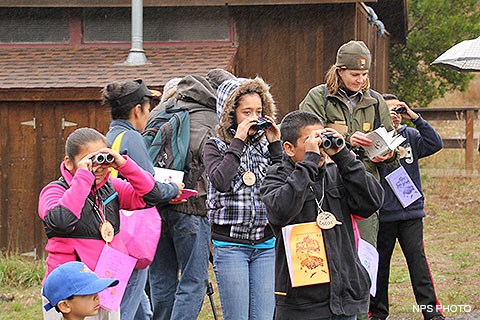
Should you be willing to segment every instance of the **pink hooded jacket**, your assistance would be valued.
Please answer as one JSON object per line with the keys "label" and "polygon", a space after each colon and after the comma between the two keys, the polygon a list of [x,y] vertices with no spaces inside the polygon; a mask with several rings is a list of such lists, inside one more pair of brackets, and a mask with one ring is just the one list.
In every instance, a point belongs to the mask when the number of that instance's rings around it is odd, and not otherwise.
{"label": "pink hooded jacket", "polygon": [[[60,168],[63,178],[71,188],[67,189],[59,185],[50,184],[43,188],[39,197],[38,214],[43,221],[50,210],[58,206],[62,206],[71,212],[79,219],[95,178],[92,173],[84,169],[78,169],[73,177],[65,168],[63,161]],[[118,194],[120,209],[135,210],[146,206],[143,196],[154,189],[155,181],[152,175],[142,169],[130,158],[124,156],[128,161],[117,169],[128,181],[107,176],[96,188],[101,188],[109,179]],[[48,240],[46,247],[48,254],[46,261],[47,265],[46,276],[59,265],[69,261],[74,261],[78,258],[92,270],[94,270],[105,243],[103,240],[90,239],[53,237]],[[127,249],[117,234],[109,246],[127,254]]]}

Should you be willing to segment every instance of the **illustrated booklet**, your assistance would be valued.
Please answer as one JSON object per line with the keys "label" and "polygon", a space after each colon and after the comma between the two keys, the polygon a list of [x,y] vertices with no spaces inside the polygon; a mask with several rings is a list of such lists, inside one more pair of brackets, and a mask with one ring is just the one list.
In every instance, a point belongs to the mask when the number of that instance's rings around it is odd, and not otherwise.
{"label": "illustrated booklet", "polygon": [[315,222],[289,225],[282,228],[282,232],[290,278],[292,287],[296,287],[330,282],[330,277],[323,236],[322,231]]}
{"label": "illustrated booklet", "polygon": [[422,197],[422,195],[404,168],[401,166],[396,169],[385,177],[386,181],[390,186],[398,199],[404,208],[405,208],[414,202],[418,199]]}

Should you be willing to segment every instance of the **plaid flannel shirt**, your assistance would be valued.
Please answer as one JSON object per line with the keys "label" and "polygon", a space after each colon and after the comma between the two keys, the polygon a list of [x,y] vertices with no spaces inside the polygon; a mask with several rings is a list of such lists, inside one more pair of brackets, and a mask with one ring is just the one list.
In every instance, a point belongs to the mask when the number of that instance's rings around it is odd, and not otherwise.
{"label": "plaid flannel shirt", "polygon": [[[234,239],[250,240],[255,241],[263,238],[268,223],[266,215],[266,208],[260,197],[259,189],[268,168],[271,164],[270,153],[268,149],[268,143],[265,138],[255,143],[249,142],[245,145],[237,172],[231,183],[231,187],[230,191],[224,193],[217,191],[209,181],[207,200],[207,207],[210,223],[220,225],[230,225],[230,237]],[[248,186],[244,183],[242,178],[244,173],[249,170],[255,174],[256,181],[252,186]],[[215,136],[214,140],[221,154],[225,155],[229,145]]]}

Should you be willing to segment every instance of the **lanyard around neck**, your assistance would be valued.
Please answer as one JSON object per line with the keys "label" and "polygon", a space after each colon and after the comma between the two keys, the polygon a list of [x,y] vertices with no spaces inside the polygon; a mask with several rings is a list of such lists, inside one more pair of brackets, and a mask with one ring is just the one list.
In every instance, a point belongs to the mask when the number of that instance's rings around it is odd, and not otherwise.
{"label": "lanyard around neck", "polygon": [[105,206],[103,202],[103,201],[100,200],[96,192],[92,192],[95,201],[93,201],[89,198],[87,198],[88,202],[89,202],[93,209],[93,210],[99,218],[101,222],[104,222],[106,220],[105,213]]}
{"label": "lanyard around neck", "polygon": [[315,199],[315,201],[317,205],[319,212],[324,212],[324,211],[321,206],[322,206],[324,200],[325,190],[325,179],[323,179],[322,184],[322,195],[319,201],[317,198],[315,192],[312,186],[309,187],[313,194]]}

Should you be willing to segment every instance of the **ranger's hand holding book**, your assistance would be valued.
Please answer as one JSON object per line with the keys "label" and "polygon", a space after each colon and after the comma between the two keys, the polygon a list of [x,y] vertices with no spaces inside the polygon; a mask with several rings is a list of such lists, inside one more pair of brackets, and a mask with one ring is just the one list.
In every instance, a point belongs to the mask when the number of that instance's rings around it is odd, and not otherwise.
{"label": "ranger's hand holding book", "polygon": [[365,135],[372,141],[370,145],[364,145],[363,148],[370,159],[372,160],[376,157],[380,156],[384,156],[395,150],[406,139],[402,136],[396,134],[395,129],[388,132],[386,130],[383,126],[381,126],[373,131]]}

